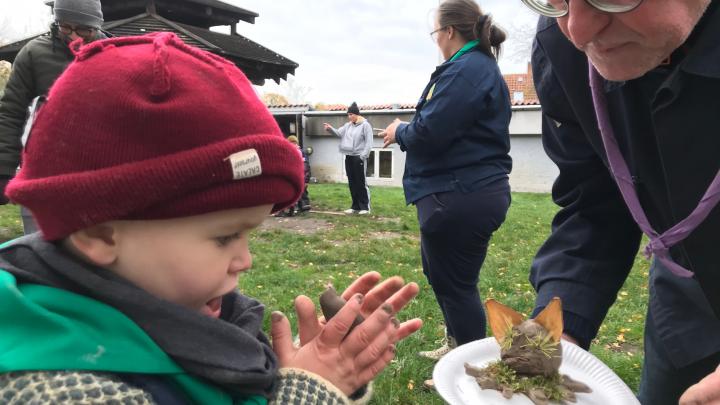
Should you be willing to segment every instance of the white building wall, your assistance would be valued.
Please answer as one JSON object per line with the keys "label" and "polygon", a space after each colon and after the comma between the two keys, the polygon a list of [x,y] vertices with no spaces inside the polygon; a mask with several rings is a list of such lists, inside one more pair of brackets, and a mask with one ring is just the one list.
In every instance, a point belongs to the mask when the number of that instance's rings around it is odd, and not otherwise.
{"label": "white building wall", "polygon": [[[527,192],[550,192],[552,184],[558,173],[557,168],[545,154],[540,140],[541,126],[541,113],[538,106],[514,108],[510,126],[511,140],[511,156],[513,160],[513,170],[510,177],[512,191]],[[327,122],[337,128],[348,120],[345,112],[308,112],[307,117],[304,147],[312,147],[313,152],[309,157],[313,176],[320,182],[347,182],[344,172],[344,158],[338,151],[338,138],[327,134],[322,128],[322,123]],[[402,179],[405,162],[405,155],[396,144],[386,149],[392,150],[393,175],[391,179],[368,178],[368,183],[372,186],[402,186]],[[398,111],[362,112],[374,128],[384,128],[397,117],[407,121],[411,120],[414,110],[399,110]],[[382,146],[382,138],[376,136],[374,140],[374,148],[380,150]]]}
{"label": "white building wall", "polygon": [[509,130],[511,135],[511,149],[510,154],[513,160],[513,169],[510,175],[510,183],[513,191],[526,192],[550,192],[553,183],[559,172],[556,166],[547,156],[544,151],[541,140],[541,111],[539,106],[514,107]]}

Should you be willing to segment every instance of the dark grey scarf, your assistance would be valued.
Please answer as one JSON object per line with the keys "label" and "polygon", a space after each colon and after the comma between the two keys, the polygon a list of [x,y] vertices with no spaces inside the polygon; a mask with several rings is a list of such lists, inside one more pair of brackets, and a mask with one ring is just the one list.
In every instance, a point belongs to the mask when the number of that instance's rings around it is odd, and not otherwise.
{"label": "dark grey scarf", "polygon": [[266,337],[261,330],[264,306],[257,301],[236,293],[227,294],[223,299],[220,319],[214,319],[172,303],[157,298],[107,270],[81,261],[57,245],[43,241],[40,234],[36,233],[15,240],[0,248],[0,267],[14,275],[20,283],[33,283],[59,288],[89,297],[118,309],[140,326],[163,350],[185,370],[238,394],[270,395],[277,368],[277,360]]}

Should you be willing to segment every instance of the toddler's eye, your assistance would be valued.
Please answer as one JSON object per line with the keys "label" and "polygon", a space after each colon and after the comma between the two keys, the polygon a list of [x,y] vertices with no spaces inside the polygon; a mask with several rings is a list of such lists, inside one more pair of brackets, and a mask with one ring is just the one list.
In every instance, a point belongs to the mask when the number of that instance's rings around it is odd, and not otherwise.
{"label": "toddler's eye", "polygon": [[226,246],[232,242],[241,238],[241,236],[240,232],[237,232],[232,234],[215,238],[216,243],[221,247],[225,247]]}

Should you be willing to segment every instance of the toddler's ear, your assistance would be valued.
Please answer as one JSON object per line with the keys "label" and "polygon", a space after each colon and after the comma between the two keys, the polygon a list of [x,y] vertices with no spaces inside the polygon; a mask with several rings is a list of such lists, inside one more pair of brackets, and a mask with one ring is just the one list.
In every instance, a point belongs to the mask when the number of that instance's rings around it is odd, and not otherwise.
{"label": "toddler's ear", "polygon": [[514,325],[516,326],[523,322],[523,318],[521,314],[506,306],[492,299],[488,299],[485,303],[489,324],[494,336],[499,344],[501,345],[506,335]]}
{"label": "toddler's ear", "polygon": [[117,245],[115,239],[115,230],[113,226],[108,224],[98,224],[72,233],[68,238],[69,242],[75,250],[92,263],[103,267],[111,265],[117,258]]}

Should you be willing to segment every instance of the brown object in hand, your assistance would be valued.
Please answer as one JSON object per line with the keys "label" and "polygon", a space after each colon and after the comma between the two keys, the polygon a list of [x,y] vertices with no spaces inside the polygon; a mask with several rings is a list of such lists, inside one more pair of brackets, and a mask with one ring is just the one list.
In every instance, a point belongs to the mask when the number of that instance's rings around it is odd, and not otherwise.
{"label": "brown object in hand", "polygon": [[[347,302],[342,297],[338,295],[335,289],[330,284],[319,298],[320,306],[326,321],[329,321]],[[349,329],[348,333],[358,325],[364,321],[364,318],[358,314],[355,320]]]}

